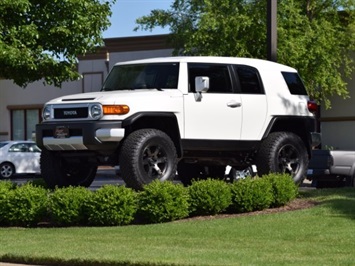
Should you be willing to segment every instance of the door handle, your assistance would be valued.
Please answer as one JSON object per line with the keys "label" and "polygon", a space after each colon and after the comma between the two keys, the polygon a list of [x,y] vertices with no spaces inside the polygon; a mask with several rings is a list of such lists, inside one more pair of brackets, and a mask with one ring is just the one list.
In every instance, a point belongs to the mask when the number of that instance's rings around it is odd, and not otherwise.
{"label": "door handle", "polygon": [[227,105],[227,106],[233,108],[240,107],[243,105],[239,102],[237,102],[233,100],[233,101],[228,102]]}

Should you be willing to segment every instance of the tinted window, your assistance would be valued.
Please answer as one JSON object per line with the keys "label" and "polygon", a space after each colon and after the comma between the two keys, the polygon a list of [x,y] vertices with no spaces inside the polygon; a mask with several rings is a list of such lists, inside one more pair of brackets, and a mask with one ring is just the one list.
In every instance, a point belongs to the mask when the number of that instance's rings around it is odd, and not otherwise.
{"label": "tinted window", "polygon": [[162,64],[145,64],[123,65],[115,66],[110,73],[107,78],[103,86],[104,91],[116,90],[139,89],[153,88],[160,89],[176,89],[178,85],[179,65],[178,63],[166,63]]}
{"label": "tinted window", "polygon": [[209,77],[210,81],[210,88],[207,93],[232,93],[232,88],[230,76],[229,71],[227,65],[217,64],[193,63],[188,64],[189,76],[189,92],[195,92],[195,77],[200,76],[205,76]]}
{"label": "tinted window", "polygon": [[29,151],[32,152],[41,152],[40,148],[35,144],[28,144],[29,148]]}
{"label": "tinted window", "polygon": [[241,93],[250,94],[262,94],[263,92],[259,77],[258,72],[255,68],[246,66],[236,66],[236,70],[238,77],[240,85],[240,89]]}
{"label": "tinted window", "polygon": [[291,94],[296,95],[307,95],[307,92],[305,87],[301,79],[297,73],[289,72],[282,72],[282,74],[286,82],[288,87]]}
{"label": "tinted window", "polygon": [[19,143],[17,144],[12,145],[9,149],[9,152],[28,152],[29,150],[28,144],[27,146],[25,143]]}

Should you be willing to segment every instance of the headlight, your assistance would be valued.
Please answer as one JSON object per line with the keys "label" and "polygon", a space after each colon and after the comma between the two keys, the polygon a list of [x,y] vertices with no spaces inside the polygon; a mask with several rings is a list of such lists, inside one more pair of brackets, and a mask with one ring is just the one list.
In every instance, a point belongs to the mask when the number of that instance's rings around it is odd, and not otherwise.
{"label": "headlight", "polygon": [[90,108],[91,117],[94,119],[98,119],[101,118],[102,114],[102,110],[101,105],[95,104],[96,105],[92,105]]}
{"label": "headlight", "polygon": [[46,105],[48,106],[45,106],[42,112],[42,116],[43,120],[49,120],[51,117],[51,113],[52,107],[50,105]]}

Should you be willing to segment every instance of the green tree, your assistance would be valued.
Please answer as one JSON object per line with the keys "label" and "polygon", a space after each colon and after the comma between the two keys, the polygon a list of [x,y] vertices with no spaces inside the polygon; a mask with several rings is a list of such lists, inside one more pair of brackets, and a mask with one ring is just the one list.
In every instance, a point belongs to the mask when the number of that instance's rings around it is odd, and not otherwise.
{"label": "green tree", "polygon": [[77,55],[87,53],[103,43],[102,32],[110,26],[109,17],[111,13],[111,5],[117,0],[4,0],[0,0],[0,78],[13,80],[16,84],[23,86],[43,78],[47,84],[54,84],[59,87],[63,81],[78,79],[80,76],[76,69]]}
{"label": "green tree", "polygon": [[[309,95],[327,108],[331,107],[330,98],[333,94],[348,98],[348,93],[346,80],[355,68],[352,57],[355,49],[355,19],[354,15],[355,0],[284,0],[278,2],[278,62],[292,66],[298,69],[305,82]],[[245,57],[262,58],[266,59],[267,9],[267,1],[249,0],[175,0],[169,10],[152,10],[150,14],[136,20],[138,26],[136,30],[151,30],[157,26],[170,28],[171,34],[170,40],[175,47],[174,54],[193,55],[240,56]]]}

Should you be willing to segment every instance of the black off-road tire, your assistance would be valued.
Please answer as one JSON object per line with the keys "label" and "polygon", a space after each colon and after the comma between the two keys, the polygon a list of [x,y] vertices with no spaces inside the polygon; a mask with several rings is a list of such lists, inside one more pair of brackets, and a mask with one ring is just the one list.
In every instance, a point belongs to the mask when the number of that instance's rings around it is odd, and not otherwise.
{"label": "black off-road tire", "polygon": [[165,133],[156,129],[140,129],[127,136],[122,145],[119,156],[119,162],[122,178],[125,182],[127,186],[137,190],[142,190],[143,186],[157,179],[161,181],[173,180],[176,174],[177,164],[177,154],[175,145],[169,136]]}
{"label": "black off-road tire", "polygon": [[291,132],[273,132],[261,144],[257,157],[257,169],[259,177],[273,172],[278,173],[287,173],[291,175],[296,184],[300,184],[305,178],[309,160],[307,151],[305,145],[299,136]]}
{"label": "black off-road tire", "polygon": [[81,186],[85,187],[89,187],[92,183],[95,178],[97,170],[97,166],[92,164],[88,162],[82,161],[78,163],[68,163],[61,157],[59,153],[45,150],[42,150],[40,160],[41,171],[41,175],[44,180],[49,188],[53,189],[56,187]]}
{"label": "black off-road tire", "polygon": [[0,164],[0,177],[6,179],[11,178],[15,173],[15,169],[14,165],[8,162],[7,162]]}

